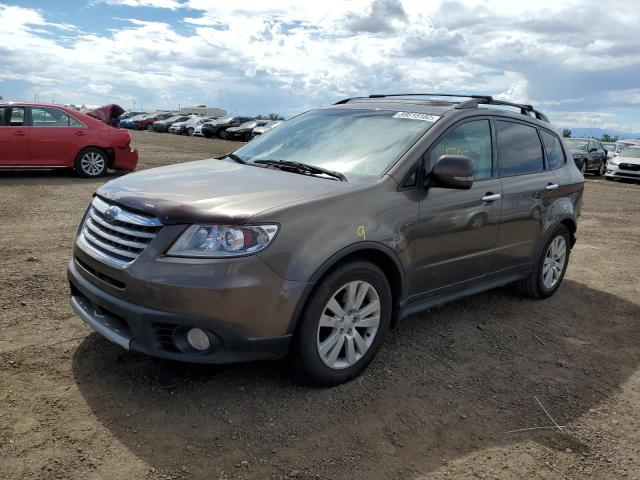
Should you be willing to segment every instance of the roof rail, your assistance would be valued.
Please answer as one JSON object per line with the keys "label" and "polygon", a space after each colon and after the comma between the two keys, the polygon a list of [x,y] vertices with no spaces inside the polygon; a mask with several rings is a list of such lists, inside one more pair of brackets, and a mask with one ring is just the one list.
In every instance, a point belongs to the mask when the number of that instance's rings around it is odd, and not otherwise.
{"label": "roof rail", "polygon": [[403,94],[373,94],[366,97],[357,97],[347,98],[334,103],[334,105],[345,104],[351,100],[360,99],[372,99],[392,97],[426,96],[431,97],[448,97],[469,98],[470,100],[465,101],[456,105],[456,109],[478,108],[479,105],[498,105],[519,108],[521,113],[528,116],[532,114],[539,120],[549,122],[548,118],[541,112],[533,108],[533,105],[513,103],[506,101],[494,99],[492,96],[484,95],[447,94],[436,93],[407,93]]}
{"label": "roof rail", "polygon": [[420,96],[435,97],[456,97],[460,98],[483,99],[492,99],[488,96],[478,95],[454,94],[428,93],[404,93],[402,94],[372,94],[368,96],[364,97],[357,97],[347,98],[334,103],[334,105],[343,104],[347,103],[351,100],[360,99],[373,99],[377,98],[398,97]]}
{"label": "roof rail", "polygon": [[528,116],[532,113],[538,119],[548,123],[549,121],[545,114],[533,108],[533,105],[515,103],[501,100],[496,100],[489,96],[479,98],[475,97],[465,102],[461,103],[454,108],[459,109],[478,108],[479,105],[492,105],[507,106],[519,108],[521,113]]}

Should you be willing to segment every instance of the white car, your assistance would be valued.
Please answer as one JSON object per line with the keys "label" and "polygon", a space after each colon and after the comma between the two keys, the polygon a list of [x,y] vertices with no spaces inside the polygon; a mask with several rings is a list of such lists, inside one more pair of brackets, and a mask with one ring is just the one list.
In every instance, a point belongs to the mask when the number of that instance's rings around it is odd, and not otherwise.
{"label": "white car", "polygon": [[203,125],[202,123],[198,125],[193,132],[192,136],[197,136],[201,137],[203,136],[202,131],[202,125]]}
{"label": "white car", "polygon": [[169,128],[169,132],[172,133],[192,135],[195,131],[196,127],[200,125],[205,122],[213,120],[215,117],[192,116],[189,120],[183,122],[179,122],[175,123]]}
{"label": "white car", "polygon": [[607,152],[607,159],[611,159],[627,147],[623,143],[617,142],[601,142]]}
{"label": "white car", "polygon": [[622,179],[627,179],[640,181],[640,146],[631,146],[626,148],[617,156],[609,160],[606,170],[605,177],[607,180]]}

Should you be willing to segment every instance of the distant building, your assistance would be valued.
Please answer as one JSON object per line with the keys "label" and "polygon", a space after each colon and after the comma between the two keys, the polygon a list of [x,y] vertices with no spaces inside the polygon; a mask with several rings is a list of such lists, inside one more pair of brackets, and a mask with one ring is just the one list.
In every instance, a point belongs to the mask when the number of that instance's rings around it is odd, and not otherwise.
{"label": "distant building", "polygon": [[227,112],[225,110],[218,108],[203,106],[198,106],[194,107],[184,107],[180,109],[180,113],[183,114],[199,115],[208,116],[227,116]]}

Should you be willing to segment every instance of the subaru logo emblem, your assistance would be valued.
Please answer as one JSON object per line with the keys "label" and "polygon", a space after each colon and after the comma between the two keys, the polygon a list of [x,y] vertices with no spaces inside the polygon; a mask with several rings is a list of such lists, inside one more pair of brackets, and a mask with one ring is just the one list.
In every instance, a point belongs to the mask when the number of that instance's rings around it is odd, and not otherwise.
{"label": "subaru logo emblem", "polygon": [[110,222],[114,221],[116,219],[120,212],[120,208],[116,206],[110,206],[104,213],[105,219]]}

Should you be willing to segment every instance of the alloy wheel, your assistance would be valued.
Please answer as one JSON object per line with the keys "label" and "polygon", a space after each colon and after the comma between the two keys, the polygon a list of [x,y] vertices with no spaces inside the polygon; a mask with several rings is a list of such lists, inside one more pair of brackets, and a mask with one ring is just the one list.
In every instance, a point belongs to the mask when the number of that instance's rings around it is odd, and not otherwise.
{"label": "alloy wheel", "polygon": [[544,260],[542,271],[542,279],[545,289],[552,289],[558,282],[563,272],[565,266],[567,253],[566,242],[565,238],[559,234],[552,240],[547,249]]}
{"label": "alloy wheel", "polygon": [[90,151],[84,154],[81,159],[80,164],[83,172],[89,176],[96,176],[101,174],[104,170],[106,165],[104,156],[97,152]]}
{"label": "alloy wheel", "polygon": [[317,347],[320,357],[325,364],[333,369],[342,369],[350,367],[357,363],[366,353],[374,342],[380,325],[382,309],[378,292],[371,284],[365,281],[358,280],[347,283],[334,292],[324,309],[321,315],[317,333]]}

